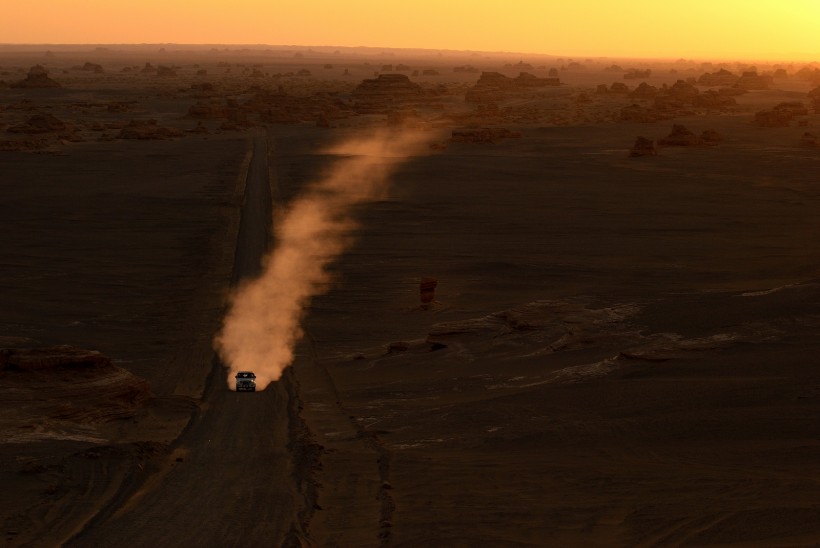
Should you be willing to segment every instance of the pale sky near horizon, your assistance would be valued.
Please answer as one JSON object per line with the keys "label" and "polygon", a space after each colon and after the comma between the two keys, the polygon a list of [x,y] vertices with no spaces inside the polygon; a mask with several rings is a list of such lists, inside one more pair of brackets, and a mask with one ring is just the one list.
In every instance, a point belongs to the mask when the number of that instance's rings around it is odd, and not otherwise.
{"label": "pale sky near horizon", "polygon": [[586,56],[820,61],[820,0],[687,0],[683,2],[581,0],[561,2],[529,0],[485,1],[481,0],[413,0],[401,3],[382,0],[85,0],[4,0],[0,10],[0,43],[51,44],[189,43],[194,44],[253,44],[327,46],[360,46],[520,52]]}

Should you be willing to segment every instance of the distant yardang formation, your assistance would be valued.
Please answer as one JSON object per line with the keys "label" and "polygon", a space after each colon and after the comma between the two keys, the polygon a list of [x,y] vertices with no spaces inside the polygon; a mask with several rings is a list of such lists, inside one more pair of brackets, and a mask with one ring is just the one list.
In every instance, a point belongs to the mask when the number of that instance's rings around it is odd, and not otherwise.
{"label": "distant yardang formation", "polygon": [[385,112],[406,102],[421,99],[425,93],[421,86],[411,81],[405,74],[380,74],[376,79],[365,79],[353,90],[353,97],[355,104],[355,110],[359,112]]}
{"label": "distant yardang formation", "polygon": [[46,69],[42,66],[38,64],[30,68],[29,72],[26,78],[17,82],[11,84],[11,88],[58,88],[63,87],[58,82],[50,78]]}
{"label": "distant yardang formation", "polygon": [[521,72],[517,78],[510,78],[498,72],[483,72],[474,87],[467,91],[464,99],[468,102],[487,102],[503,100],[506,93],[541,87],[560,85],[560,78],[540,78],[526,72]]}

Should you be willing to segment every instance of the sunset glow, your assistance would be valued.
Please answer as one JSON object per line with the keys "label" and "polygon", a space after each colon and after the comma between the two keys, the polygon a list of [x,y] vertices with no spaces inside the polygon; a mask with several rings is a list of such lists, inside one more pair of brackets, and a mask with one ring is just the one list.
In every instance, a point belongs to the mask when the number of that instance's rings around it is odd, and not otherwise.
{"label": "sunset glow", "polygon": [[109,43],[271,44],[317,46],[358,46],[523,52],[561,55],[654,57],[715,59],[726,58],[811,61],[820,58],[817,37],[820,33],[820,3],[813,0],[714,1],[700,0],[669,4],[639,0],[628,3],[594,0],[561,3],[526,0],[502,2],[455,0],[448,2],[421,0],[412,3],[389,3],[373,0],[334,1],[268,0],[142,0],[136,3],[106,0],[32,0],[4,5],[0,19],[0,42],[8,44]]}

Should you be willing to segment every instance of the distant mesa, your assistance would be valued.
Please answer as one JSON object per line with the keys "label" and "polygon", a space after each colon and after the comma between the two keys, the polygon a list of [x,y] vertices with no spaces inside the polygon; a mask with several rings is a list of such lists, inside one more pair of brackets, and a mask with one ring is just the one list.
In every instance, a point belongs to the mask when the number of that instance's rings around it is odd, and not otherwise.
{"label": "distant mesa", "polygon": [[820,140],[816,134],[809,132],[805,132],[802,136],[800,142],[801,145],[807,147],[820,147]]}
{"label": "distant mesa", "polygon": [[126,126],[122,128],[118,136],[121,139],[147,140],[168,139],[183,136],[181,129],[159,126],[156,120],[150,120],[131,120]]}
{"label": "distant mesa", "polygon": [[737,87],[746,90],[763,90],[768,89],[773,82],[772,76],[768,75],[760,75],[755,71],[745,71],[737,81],[735,85]]}
{"label": "distant mesa", "polygon": [[658,152],[654,141],[641,136],[638,136],[629,154],[630,157],[657,156]]}
{"label": "distant mesa", "polygon": [[809,99],[812,101],[813,107],[816,113],[820,113],[820,85],[818,87],[810,91],[808,94]]}
{"label": "distant mesa", "polygon": [[515,138],[520,138],[522,133],[503,128],[477,128],[475,129],[453,130],[451,134],[451,141],[457,143],[467,143],[490,144],[494,144],[504,139]]}
{"label": "distant mesa", "polygon": [[621,121],[648,123],[655,122],[661,120],[667,119],[674,116],[674,114],[666,113],[655,108],[647,107],[636,104],[632,104],[624,107],[620,110],[619,117]]}
{"label": "distant mesa", "polygon": [[155,73],[157,72],[157,68],[153,66],[150,62],[146,62],[144,66],[140,71],[141,73],[146,74]]}
{"label": "distant mesa", "polygon": [[518,63],[514,64],[509,63],[505,65],[505,68],[517,70],[522,71],[531,71],[535,70],[533,65],[519,61]]}
{"label": "distant mesa", "polygon": [[453,72],[460,73],[477,73],[481,72],[479,69],[471,65],[464,65],[462,66],[457,66],[453,68]]}
{"label": "distant mesa", "polygon": [[735,85],[738,81],[740,77],[725,69],[721,69],[712,73],[703,73],[697,80],[697,84],[702,86],[713,87],[730,87]]}
{"label": "distant mesa", "polygon": [[54,116],[50,114],[37,114],[28,117],[24,123],[11,127],[6,130],[13,133],[34,134],[52,133],[64,131],[69,127],[65,123]]}
{"label": "distant mesa", "polygon": [[363,80],[353,91],[354,107],[356,111],[363,113],[369,112],[373,113],[377,112],[384,113],[406,102],[421,99],[424,95],[424,90],[420,85],[411,81],[407,75],[401,74],[380,74],[376,78]]}
{"label": "distant mesa", "polygon": [[432,69],[425,69],[421,72],[423,76],[438,76],[439,74],[438,70]]}
{"label": "distant mesa", "polygon": [[623,76],[624,79],[636,79],[649,78],[651,75],[651,69],[629,69]]}
{"label": "distant mesa", "polygon": [[161,65],[156,68],[156,73],[158,77],[176,77],[177,75],[176,70],[172,67]]}
{"label": "distant mesa", "polygon": [[630,89],[629,86],[621,82],[616,82],[611,84],[607,91],[608,93],[615,94],[621,94],[625,95],[630,93]]}
{"label": "distant mesa", "polygon": [[497,72],[482,72],[480,77],[476,84],[465,93],[465,101],[475,103],[504,100],[506,93],[550,86],[559,86],[561,81],[557,78],[541,78],[526,72],[522,72],[514,79]]}
{"label": "distant mesa", "polygon": [[761,127],[788,127],[796,116],[803,116],[808,114],[808,110],[802,102],[796,101],[791,102],[782,102],[771,109],[758,112],[755,115],[754,123]]}
{"label": "distant mesa", "polygon": [[709,129],[703,131],[701,135],[701,141],[707,145],[714,146],[718,144],[723,141],[723,137],[720,133],[715,130]]}
{"label": "distant mesa", "polygon": [[96,63],[87,62],[79,68],[81,70],[89,72],[92,72],[96,74],[100,74],[104,73],[104,69],[101,65]]}
{"label": "distant mesa", "polygon": [[726,109],[737,106],[737,100],[732,96],[726,95],[714,90],[708,90],[694,97],[693,102],[693,106],[709,109],[718,110]]}
{"label": "distant mesa", "polygon": [[636,89],[631,92],[630,97],[638,99],[652,99],[657,95],[659,91],[657,87],[650,85],[645,82],[641,82],[636,88]]}
{"label": "distant mesa", "polygon": [[669,135],[659,140],[659,145],[664,146],[694,146],[701,145],[703,142],[701,138],[681,124],[674,124]]}
{"label": "distant mesa", "polygon": [[11,84],[11,88],[22,88],[26,89],[43,88],[58,88],[63,87],[58,82],[50,78],[46,69],[41,65],[38,64],[31,67],[26,78],[17,82]]}

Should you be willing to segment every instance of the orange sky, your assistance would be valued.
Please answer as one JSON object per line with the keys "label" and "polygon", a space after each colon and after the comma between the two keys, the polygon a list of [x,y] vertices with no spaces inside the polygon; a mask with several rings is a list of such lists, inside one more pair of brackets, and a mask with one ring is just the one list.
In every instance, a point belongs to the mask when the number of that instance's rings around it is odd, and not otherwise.
{"label": "orange sky", "polygon": [[709,59],[820,60],[820,0],[627,0],[568,0],[562,3],[545,0],[200,0],[0,0],[0,43],[166,43],[367,46],[546,53],[559,55],[656,57]]}

